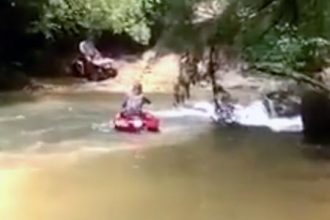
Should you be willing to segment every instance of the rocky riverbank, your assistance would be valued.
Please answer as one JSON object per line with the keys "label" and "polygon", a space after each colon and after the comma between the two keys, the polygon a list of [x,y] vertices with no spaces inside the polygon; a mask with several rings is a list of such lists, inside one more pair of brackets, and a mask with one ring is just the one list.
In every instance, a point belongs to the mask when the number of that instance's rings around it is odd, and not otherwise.
{"label": "rocky riverbank", "polygon": [[[91,91],[108,92],[127,92],[135,81],[138,80],[142,82],[146,93],[165,93],[172,94],[174,84],[178,75],[179,70],[178,61],[179,57],[175,54],[168,54],[149,62],[152,58],[154,52],[148,51],[140,57],[126,57],[125,59],[117,60],[116,64],[120,74],[115,78],[96,83],[77,79],[67,78],[62,78],[57,80],[51,79],[38,79],[37,82],[42,85],[46,91],[59,92],[87,92]],[[266,94],[281,89],[286,89],[295,87],[295,83],[286,79],[271,77],[268,75],[255,75],[242,72],[239,68],[233,69],[219,70],[219,79],[224,88],[232,94],[232,98],[241,104],[245,105],[250,103],[255,100],[262,98]],[[192,93],[193,97],[197,98],[206,94],[211,97],[211,90],[210,85],[199,85],[194,87]]]}

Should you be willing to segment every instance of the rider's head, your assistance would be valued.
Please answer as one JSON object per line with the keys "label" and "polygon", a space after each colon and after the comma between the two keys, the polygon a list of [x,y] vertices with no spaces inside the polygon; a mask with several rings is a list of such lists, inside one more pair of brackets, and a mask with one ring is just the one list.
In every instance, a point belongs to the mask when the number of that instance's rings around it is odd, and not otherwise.
{"label": "rider's head", "polygon": [[138,95],[142,94],[143,90],[143,88],[142,84],[138,81],[134,83],[133,88],[132,90],[133,94]]}

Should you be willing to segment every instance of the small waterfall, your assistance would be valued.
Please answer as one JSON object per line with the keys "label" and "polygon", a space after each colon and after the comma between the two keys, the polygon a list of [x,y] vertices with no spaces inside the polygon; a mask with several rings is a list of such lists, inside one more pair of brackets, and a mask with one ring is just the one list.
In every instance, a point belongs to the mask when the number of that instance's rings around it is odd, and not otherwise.
{"label": "small waterfall", "polygon": [[[300,115],[284,118],[286,117],[273,117],[269,116],[268,112],[265,106],[262,101],[258,100],[245,107],[240,105],[234,105],[233,118],[232,120],[237,124],[244,126],[253,127],[266,127],[270,129],[275,132],[301,132],[303,128],[302,120]],[[190,116],[207,118],[211,119],[215,121],[219,121],[219,116],[215,113],[213,104],[208,102],[197,102],[188,106],[182,107],[175,109],[164,111],[155,112],[156,115],[160,117],[179,117]]]}
{"label": "small waterfall", "polygon": [[302,120],[300,115],[288,118],[280,118],[270,117],[265,106],[262,101],[256,101],[244,108],[245,107],[238,106],[236,107],[235,116],[237,118],[237,122],[242,125],[246,126],[269,127],[272,131],[277,132],[302,132],[303,128]]}

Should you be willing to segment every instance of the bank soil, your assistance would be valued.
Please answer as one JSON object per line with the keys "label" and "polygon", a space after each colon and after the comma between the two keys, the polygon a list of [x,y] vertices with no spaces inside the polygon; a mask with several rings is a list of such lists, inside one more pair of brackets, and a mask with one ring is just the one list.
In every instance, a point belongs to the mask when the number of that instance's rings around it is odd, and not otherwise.
{"label": "bank soil", "polygon": [[[90,82],[78,79],[64,79],[55,81],[54,79],[48,80],[43,79],[40,83],[43,84],[47,91],[58,92],[125,92],[129,91],[133,83],[138,80],[142,82],[146,93],[161,93],[172,94],[173,90],[173,86],[177,78],[179,71],[179,56],[173,53],[167,54],[156,59],[153,56],[155,52],[147,51],[140,57],[136,56],[126,57],[116,61],[116,65],[119,73],[117,77],[113,79],[109,79],[101,82]],[[238,68],[227,69],[225,70],[218,69],[217,76],[224,88],[232,94],[234,100],[242,104],[247,104],[254,100],[259,99],[264,93],[286,87],[293,82],[279,78],[273,78],[267,75],[262,76],[244,73]],[[193,87],[192,96],[196,98],[201,97],[212,97],[210,85],[202,86],[197,86]]]}

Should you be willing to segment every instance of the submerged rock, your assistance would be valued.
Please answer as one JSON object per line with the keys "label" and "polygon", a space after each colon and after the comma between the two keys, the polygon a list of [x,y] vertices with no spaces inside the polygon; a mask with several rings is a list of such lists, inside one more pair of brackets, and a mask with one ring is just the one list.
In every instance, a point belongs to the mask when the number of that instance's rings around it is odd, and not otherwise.
{"label": "submerged rock", "polygon": [[300,115],[293,117],[277,117],[271,118],[268,113],[262,101],[258,100],[253,102],[247,106],[242,106],[237,104],[233,105],[234,109],[230,111],[229,118],[224,117],[218,114],[216,114],[211,118],[215,121],[219,123],[217,124],[224,125],[222,124],[248,127],[261,127],[268,128],[274,132],[283,132],[298,133],[302,131],[303,129],[302,123]]}
{"label": "submerged rock", "polygon": [[315,91],[308,91],[303,95],[301,111],[302,115],[302,119],[304,127],[304,135],[307,141],[312,142],[326,142],[330,141],[330,99],[326,94]]}
{"label": "submerged rock", "polygon": [[295,92],[288,90],[280,90],[278,91],[270,92],[265,95],[263,102],[266,108],[268,113],[271,118],[278,117],[292,117],[296,116],[300,114],[300,98],[293,93]]}

